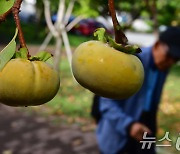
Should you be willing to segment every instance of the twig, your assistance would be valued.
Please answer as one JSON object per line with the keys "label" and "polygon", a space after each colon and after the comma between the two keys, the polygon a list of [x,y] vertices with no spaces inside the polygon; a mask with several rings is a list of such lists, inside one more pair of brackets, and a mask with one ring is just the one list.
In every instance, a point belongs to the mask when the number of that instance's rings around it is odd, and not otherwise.
{"label": "twig", "polygon": [[64,24],[67,25],[73,10],[74,6],[75,0],[71,0],[69,3],[66,13],[64,19]]}
{"label": "twig", "polygon": [[2,15],[0,15],[0,23],[4,21],[5,21],[6,17],[12,12],[12,9],[9,9],[7,12]]}
{"label": "twig", "polygon": [[50,30],[54,37],[58,37],[59,34],[57,32],[52,22],[50,12],[50,5],[49,0],[43,0],[44,3],[45,17],[46,22],[49,29]]}
{"label": "twig", "polygon": [[114,30],[115,35],[115,39],[116,43],[121,43],[119,44],[126,45],[128,41],[128,40],[124,33],[123,32],[121,27],[118,21],[116,16],[114,4],[114,0],[108,0],[109,11],[112,18]]}
{"label": "twig", "polygon": [[56,46],[54,58],[54,67],[58,72],[59,70],[59,66],[61,54],[62,43],[62,39],[59,35],[57,38],[56,36]]}
{"label": "twig", "polygon": [[50,31],[46,37],[38,50],[38,51],[42,51],[46,49],[47,46],[51,40],[53,36],[51,32]]}
{"label": "twig", "polygon": [[61,25],[63,20],[65,9],[65,0],[60,0],[59,3],[58,12],[57,13],[57,17],[56,28],[59,32],[59,29],[61,29]]}
{"label": "twig", "polygon": [[[58,24],[62,23],[58,20],[62,20],[63,16],[62,15],[63,11],[62,10],[62,5],[63,5],[62,1],[59,1],[58,11],[57,15],[57,19],[54,25],[53,24],[51,20],[50,9],[50,2],[47,0],[43,0],[44,5],[44,9],[46,22],[50,31],[49,32],[42,44],[39,49],[39,51],[45,50],[45,49],[49,43],[53,36],[57,39],[57,37],[61,36],[60,35],[58,31],[59,31],[58,26]],[[58,42],[60,41],[57,41],[56,40],[56,44],[60,44],[61,43],[57,43]],[[58,39],[60,39],[59,37]]]}
{"label": "twig", "polygon": [[[54,25],[52,26],[55,26],[55,30],[60,34],[58,35],[61,35],[61,31],[64,24],[65,29],[67,32],[71,30],[75,25],[83,19],[83,17],[81,16],[79,16],[76,18],[66,26],[67,23],[73,9],[74,4],[75,0],[72,0],[69,5],[66,12],[64,19],[63,16],[65,10],[65,6],[64,1],[60,1],[59,4],[57,16],[57,19]],[[45,49],[53,36],[52,33],[51,29],[50,31],[43,42],[38,51],[41,51]]]}
{"label": "twig", "polygon": [[[20,5],[21,7],[22,0],[16,0],[12,9],[13,15],[14,15],[14,19],[16,24],[16,26],[18,29],[18,34],[21,48],[22,47],[27,48],[26,46],[26,42],[25,41],[24,36],[20,22],[19,14],[20,10]],[[29,53],[28,54],[29,56]]]}
{"label": "twig", "polygon": [[66,26],[66,31],[70,31],[74,26],[80,22],[83,18],[82,16],[79,16],[77,17]]}
{"label": "twig", "polygon": [[[40,51],[45,50],[45,49],[49,43],[53,36],[51,32],[52,31],[50,31],[44,40],[38,51]],[[67,32],[71,30],[76,24],[80,22],[83,18],[82,16],[79,16],[77,17],[65,27],[65,28]],[[57,26],[57,22],[56,21],[55,26]],[[59,29],[59,33],[62,33],[60,31]]]}
{"label": "twig", "polygon": [[72,53],[69,41],[67,33],[64,29],[62,32],[62,37],[64,44],[68,59],[70,65],[70,69],[71,67]]}

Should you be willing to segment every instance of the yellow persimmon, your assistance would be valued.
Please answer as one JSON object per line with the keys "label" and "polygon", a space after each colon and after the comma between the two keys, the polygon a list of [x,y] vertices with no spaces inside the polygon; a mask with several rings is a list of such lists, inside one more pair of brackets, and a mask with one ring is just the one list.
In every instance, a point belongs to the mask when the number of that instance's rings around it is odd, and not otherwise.
{"label": "yellow persimmon", "polygon": [[141,87],[143,82],[144,76],[144,71],[143,66],[140,60],[134,55],[121,52],[111,47],[106,43],[98,41],[90,41],[83,43],[77,47],[74,53],[72,61],[72,71],[77,81],[84,87],[97,94],[105,97],[121,99],[127,98],[131,96],[137,92]]}
{"label": "yellow persimmon", "polygon": [[12,106],[28,106],[39,105],[47,102],[51,100],[56,94],[59,88],[60,83],[59,78],[58,72],[55,71],[51,66],[44,62],[40,61],[30,61],[25,59],[21,59],[19,58],[17,59],[13,59],[8,62],[0,73],[0,102],[7,105]]}

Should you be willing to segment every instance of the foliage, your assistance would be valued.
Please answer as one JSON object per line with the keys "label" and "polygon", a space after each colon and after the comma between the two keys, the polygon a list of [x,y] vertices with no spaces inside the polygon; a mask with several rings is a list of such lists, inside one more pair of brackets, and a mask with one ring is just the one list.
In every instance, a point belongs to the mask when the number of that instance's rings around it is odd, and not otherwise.
{"label": "foliage", "polygon": [[[120,1],[115,1],[115,6],[117,11],[125,11],[130,13],[134,21],[137,17],[138,18],[152,19],[154,15],[153,7],[152,4],[154,0],[143,0],[145,1],[139,0],[122,0]],[[176,25],[180,24],[180,0],[156,0],[157,10],[157,16],[158,24],[161,25],[172,25],[172,24]],[[108,15],[108,0],[76,0],[75,5],[73,13],[75,15],[82,15],[86,17],[95,17],[99,15],[106,16]],[[54,14],[57,10],[59,0],[55,1],[51,1],[52,14],[53,12]],[[36,7],[42,10],[43,7],[42,0],[38,0],[36,5],[38,6]],[[70,0],[66,0],[66,5],[68,4]]]}
{"label": "foliage", "polygon": [[79,0],[76,4],[74,10],[74,14],[77,15],[83,15],[85,17],[95,17],[99,15],[99,12],[95,9],[93,9],[93,4],[92,6],[91,0]]}
{"label": "foliage", "polygon": [[[93,10],[94,5],[92,5],[92,0],[79,0],[75,2],[75,4],[73,14],[77,16],[78,15],[83,15],[85,17],[94,17],[98,15],[99,15],[98,10],[97,12],[94,8]],[[57,12],[57,11],[59,4],[59,0],[55,0],[57,1],[51,1],[51,10],[52,14],[58,13]],[[43,2],[42,0],[38,0],[36,4],[37,9],[42,11],[43,9]],[[66,6],[68,6],[68,5],[70,1],[71,0],[66,0],[65,3],[66,1]]]}
{"label": "foliage", "polygon": [[159,0],[158,3],[157,8],[158,6],[158,17],[159,23],[166,25],[170,25],[173,21],[178,23],[175,24],[179,25],[178,24],[180,25],[180,4],[179,6],[180,0]]}
{"label": "foliage", "polygon": [[7,0],[9,1],[5,0],[1,0],[0,3],[1,8],[0,11],[0,15],[1,15],[7,12],[13,5],[15,0]]}

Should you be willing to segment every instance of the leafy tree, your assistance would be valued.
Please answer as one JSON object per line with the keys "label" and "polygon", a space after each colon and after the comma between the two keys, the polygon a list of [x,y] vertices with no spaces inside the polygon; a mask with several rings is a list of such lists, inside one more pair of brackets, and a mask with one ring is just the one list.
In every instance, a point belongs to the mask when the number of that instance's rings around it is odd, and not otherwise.
{"label": "leafy tree", "polygon": [[[156,16],[158,25],[170,25],[173,23],[171,22],[176,23],[176,25],[180,24],[180,5],[179,7],[180,0],[143,0],[145,1],[139,0],[116,0],[115,2],[115,6],[117,11],[125,11],[130,13],[133,19],[133,20],[140,17],[143,18],[153,19],[155,15]],[[106,16],[108,15],[108,0],[76,0],[76,1],[73,13],[75,15],[83,15],[86,17],[95,17],[99,15]],[[58,0],[54,1],[51,1],[51,7],[52,13],[57,11],[58,4]],[[38,0],[36,5],[38,9],[41,13],[41,15],[43,15],[42,10],[43,12],[43,5],[42,0]],[[66,4],[68,4],[70,0],[66,0]],[[153,3],[154,1],[156,5],[156,9]],[[156,12],[155,8],[156,10],[157,8],[157,14]]]}

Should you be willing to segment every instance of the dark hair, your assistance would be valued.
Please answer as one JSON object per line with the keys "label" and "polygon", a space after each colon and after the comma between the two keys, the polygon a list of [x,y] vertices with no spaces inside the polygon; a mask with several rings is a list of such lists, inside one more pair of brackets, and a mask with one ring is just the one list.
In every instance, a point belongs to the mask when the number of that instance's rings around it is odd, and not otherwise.
{"label": "dark hair", "polygon": [[167,28],[166,29],[166,30],[160,33],[159,38],[160,41],[168,45],[169,49],[168,54],[174,58],[179,60],[180,58],[180,27],[169,27]]}

